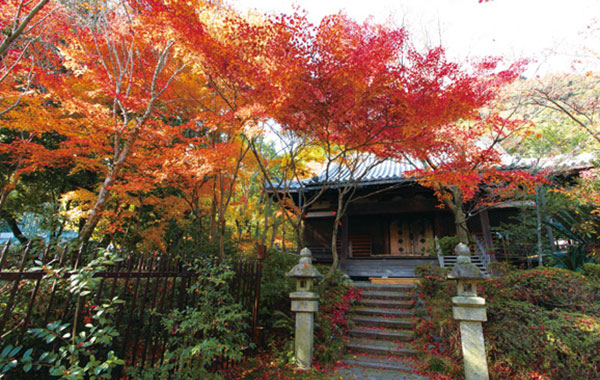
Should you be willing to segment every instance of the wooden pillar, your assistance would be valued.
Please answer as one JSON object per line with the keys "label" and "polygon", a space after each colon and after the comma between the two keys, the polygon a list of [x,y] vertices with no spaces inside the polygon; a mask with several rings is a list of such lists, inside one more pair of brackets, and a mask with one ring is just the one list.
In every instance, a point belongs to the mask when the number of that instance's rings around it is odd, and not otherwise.
{"label": "wooden pillar", "polygon": [[441,224],[442,226],[441,219],[441,214],[436,212],[434,215],[434,236],[438,237],[436,238],[441,238],[443,234]]}
{"label": "wooden pillar", "polygon": [[344,215],[341,220],[342,224],[341,237],[341,256],[340,261],[341,269],[345,267],[347,260],[349,256],[349,220],[347,215]]}
{"label": "wooden pillar", "polygon": [[488,210],[484,210],[479,213],[483,235],[485,248],[489,253],[493,253],[494,249],[490,224]]}

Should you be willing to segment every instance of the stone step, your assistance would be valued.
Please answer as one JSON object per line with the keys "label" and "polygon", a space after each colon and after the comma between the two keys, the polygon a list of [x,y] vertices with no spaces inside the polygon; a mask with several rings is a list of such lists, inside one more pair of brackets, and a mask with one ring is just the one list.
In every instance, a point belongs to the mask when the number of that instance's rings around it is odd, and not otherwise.
{"label": "stone step", "polygon": [[383,284],[375,284],[368,282],[354,282],[353,285],[365,291],[397,291],[401,292],[403,291],[407,292],[415,289],[415,285],[405,285]]}
{"label": "stone step", "polygon": [[406,317],[410,317],[415,315],[415,311],[411,309],[412,310],[392,309],[381,308],[367,307],[362,307],[355,310],[355,314],[359,315],[382,316]]}
{"label": "stone step", "polygon": [[[444,261],[452,261],[456,262],[457,258],[457,256],[444,256]],[[480,262],[481,262],[481,258],[477,256],[471,256],[470,259],[471,259],[471,263]]]}
{"label": "stone step", "polygon": [[412,329],[416,326],[410,319],[396,318],[370,317],[368,316],[355,316],[351,319],[355,324],[359,326],[374,327],[381,327],[397,329]]}
{"label": "stone step", "polygon": [[369,368],[382,369],[410,372],[415,370],[414,361],[404,359],[399,357],[385,356],[379,356],[360,354],[351,354],[344,356],[342,363],[351,366],[357,366]]}
{"label": "stone step", "polygon": [[358,304],[365,307],[384,308],[409,309],[414,307],[414,300],[402,300],[380,299],[365,299],[363,298]]}
{"label": "stone step", "polygon": [[371,367],[365,367],[358,365],[349,365],[345,367],[336,369],[335,379],[346,380],[431,380],[431,378],[416,374],[409,371],[405,371],[401,370]]}
{"label": "stone step", "polygon": [[379,299],[402,300],[409,300],[414,298],[414,294],[412,292],[378,291],[363,291],[361,294],[362,299]]}
{"label": "stone step", "polygon": [[395,330],[375,328],[357,328],[352,329],[348,332],[351,337],[360,338],[369,338],[367,339],[382,341],[382,340],[389,341],[397,341],[406,342],[414,340],[414,334],[412,331],[400,330]]}
{"label": "stone step", "polygon": [[368,353],[378,355],[407,356],[413,356],[417,354],[416,350],[394,342],[384,341],[374,341],[366,339],[351,339],[349,343],[346,346],[348,349],[358,353]]}

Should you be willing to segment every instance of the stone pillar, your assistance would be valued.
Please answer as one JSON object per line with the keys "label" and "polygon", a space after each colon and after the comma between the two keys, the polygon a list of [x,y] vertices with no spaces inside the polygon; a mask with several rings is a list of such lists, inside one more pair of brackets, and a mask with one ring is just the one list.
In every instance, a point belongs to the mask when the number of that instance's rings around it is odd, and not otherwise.
{"label": "stone pillar", "polygon": [[[464,256],[458,256],[456,264],[451,272],[449,273],[448,278],[457,280],[457,291],[458,295],[452,298],[453,308],[453,317],[460,322],[460,329],[466,380],[489,380],[484,337],[481,323],[487,321],[487,318],[484,299],[477,296],[477,288],[476,283],[486,277],[475,265],[471,263],[470,256]],[[466,248],[457,246],[456,252],[464,253]],[[468,247],[466,251],[468,254]]]}
{"label": "stone pillar", "polygon": [[482,327],[482,322],[487,321],[485,305],[485,300],[480,297],[464,297],[458,296],[452,298],[453,304],[453,312],[454,318],[460,322],[460,329],[466,380],[489,380],[484,338]]}
{"label": "stone pillar", "polygon": [[295,348],[296,366],[300,369],[310,369],[312,365],[313,350],[314,342],[314,315],[318,310],[318,295],[311,292],[294,292],[290,294],[292,301],[292,306],[291,310],[296,313],[295,336]]}
{"label": "stone pillar", "polygon": [[318,310],[318,294],[312,292],[315,279],[323,277],[312,264],[312,259],[310,250],[305,248],[300,252],[301,257],[298,264],[286,275],[289,277],[296,278],[297,286],[297,291],[290,294],[291,301],[291,310],[296,313],[295,348],[295,356],[297,368],[303,370],[311,369],[312,363],[314,336],[314,315]]}

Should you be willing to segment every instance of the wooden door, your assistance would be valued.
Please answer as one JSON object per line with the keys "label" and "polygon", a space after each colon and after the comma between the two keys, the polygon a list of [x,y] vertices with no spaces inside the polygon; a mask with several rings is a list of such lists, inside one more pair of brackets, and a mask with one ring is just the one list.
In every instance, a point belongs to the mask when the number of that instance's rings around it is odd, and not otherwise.
{"label": "wooden door", "polygon": [[407,217],[394,220],[390,225],[390,254],[395,256],[414,255],[424,255],[426,249],[430,246],[433,241],[433,228],[431,220],[424,218]]}

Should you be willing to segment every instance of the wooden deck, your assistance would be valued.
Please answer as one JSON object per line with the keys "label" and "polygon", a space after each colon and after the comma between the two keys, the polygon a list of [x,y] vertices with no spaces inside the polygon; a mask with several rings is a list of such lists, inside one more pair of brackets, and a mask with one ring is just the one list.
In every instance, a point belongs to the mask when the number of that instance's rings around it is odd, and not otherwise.
{"label": "wooden deck", "polygon": [[437,258],[422,257],[416,258],[409,257],[405,258],[391,257],[389,258],[370,258],[348,259],[342,269],[346,274],[352,278],[360,278],[364,279],[377,277],[384,278],[415,278],[414,268],[419,265],[424,265],[428,264],[438,266]]}

